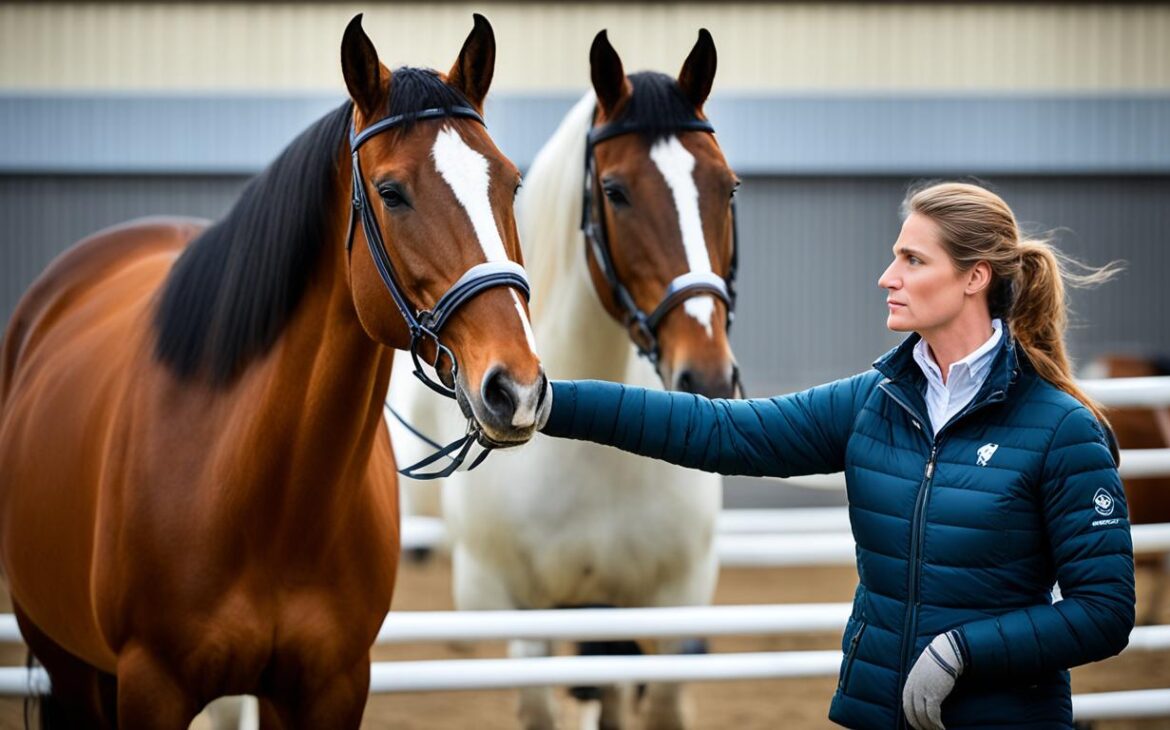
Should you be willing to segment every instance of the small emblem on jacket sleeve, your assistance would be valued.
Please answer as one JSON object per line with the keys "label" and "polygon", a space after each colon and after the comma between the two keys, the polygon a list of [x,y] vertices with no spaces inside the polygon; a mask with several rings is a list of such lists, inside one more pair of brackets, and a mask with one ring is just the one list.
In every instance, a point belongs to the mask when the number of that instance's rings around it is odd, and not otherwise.
{"label": "small emblem on jacket sleeve", "polygon": [[998,448],[998,444],[992,443],[988,443],[977,449],[977,466],[986,466]]}
{"label": "small emblem on jacket sleeve", "polygon": [[1094,507],[1097,513],[1103,516],[1108,516],[1112,514],[1114,510],[1114,498],[1103,488],[1099,488],[1096,492],[1093,498]]}

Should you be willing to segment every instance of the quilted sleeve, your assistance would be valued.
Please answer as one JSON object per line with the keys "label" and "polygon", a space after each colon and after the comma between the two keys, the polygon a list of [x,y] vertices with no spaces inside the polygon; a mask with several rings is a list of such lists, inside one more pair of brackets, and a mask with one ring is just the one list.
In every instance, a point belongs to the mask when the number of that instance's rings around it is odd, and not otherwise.
{"label": "quilted sleeve", "polygon": [[780,477],[842,470],[845,448],[856,414],[880,377],[874,371],[784,396],[765,399],[739,400],[708,399],[697,395],[660,391],[600,381],[554,381],[553,406],[544,434],[591,441],[692,468],[724,474]]}
{"label": "quilted sleeve", "polygon": [[1115,463],[1098,422],[1086,408],[1079,407],[1068,413],[1055,431],[1045,460],[1040,499],[1053,561],[1063,599],[1051,605],[1031,607],[961,626],[959,631],[968,671],[976,675],[1035,675],[1057,669],[1065,669],[1115,655],[1125,647],[1135,619],[1135,600],[1133,552],[1125,498]]}

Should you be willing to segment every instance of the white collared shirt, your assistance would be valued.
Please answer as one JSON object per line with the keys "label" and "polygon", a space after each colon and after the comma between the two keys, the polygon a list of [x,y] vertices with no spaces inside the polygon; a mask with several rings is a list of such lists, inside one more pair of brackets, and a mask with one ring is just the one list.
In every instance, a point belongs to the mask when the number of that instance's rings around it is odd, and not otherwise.
{"label": "white collared shirt", "polygon": [[969,404],[978,392],[987,378],[996,348],[1002,337],[1003,323],[998,318],[992,320],[993,333],[987,341],[974,351],[951,365],[945,384],[941,372],[925,340],[919,340],[913,349],[913,357],[927,378],[927,387],[925,398],[932,427],[935,434],[953,417]]}

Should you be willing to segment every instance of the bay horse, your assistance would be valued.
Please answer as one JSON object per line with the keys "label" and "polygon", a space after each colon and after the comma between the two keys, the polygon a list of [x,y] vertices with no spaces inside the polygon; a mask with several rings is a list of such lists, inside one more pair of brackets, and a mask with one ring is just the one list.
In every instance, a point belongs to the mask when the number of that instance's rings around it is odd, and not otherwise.
{"label": "bay horse", "polygon": [[[593,378],[728,397],[738,392],[738,373],[727,335],[734,294],[734,227],[732,199],[738,184],[702,111],[717,68],[712,36],[703,29],[677,77],[649,72],[627,75],[604,30],[595,37],[590,54],[593,91],[578,102],[534,160],[518,199],[517,214],[528,269],[534,281],[533,324],[550,377]],[[443,483],[442,508],[453,544],[454,598],[458,609],[534,609],[596,605],[627,607],[709,604],[719,571],[713,541],[722,498],[721,478],[579,441],[536,439],[519,454],[498,454],[475,471],[457,473]],[[398,388],[397,375],[390,402],[423,433],[446,434],[458,428],[459,412],[423,397],[422,388]],[[640,707],[645,727],[682,727],[685,723],[678,685],[649,685]],[[522,689],[519,713],[524,728],[555,727],[557,712],[549,689]],[[601,725],[616,728],[622,723],[621,690],[601,690]],[[552,651],[548,642],[516,641],[509,646],[513,656],[544,656]],[[421,443],[395,432],[401,458]],[[660,641],[654,649],[662,653],[679,653],[683,641]]]}
{"label": "bay horse", "polygon": [[69,727],[185,728],[205,704],[221,695],[257,694],[265,727],[358,728],[368,695],[370,647],[389,608],[397,569],[399,528],[394,457],[381,412],[396,347],[437,364],[438,383],[456,397],[481,442],[514,445],[531,438],[546,384],[521,294],[527,289],[512,206],[520,173],[495,147],[480,118],[494,69],[495,35],[480,15],[449,73],[382,66],[358,16],[345,28],[340,61],[350,100],[302,132],[247,188],[223,220],[148,219],[97,232],[56,259],[24,295],[6,331],[0,362],[0,557],[23,636],[52,679],[41,720]]}
{"label": "bay horse", "polygon": [[[1108,408],[1107,414],[1121,449],[1135,449],[1170,448],[1170,407],[1155,408]],[[1143,478],[1128,478],[1123,481],[1131,524],[1147,524],[1170,523],[1170,476]],[[1170,375],[1170,360],[1136,355],[1106,354],[1094,359],[1081,374],[1085,377],[1142,377]],[[1141,625],[1159,624],[1159,614],[1167,594],[1167,585],[1170,581],[1170,554],[1154,555],[1135,555],[1135,566],[1152,572],[1152,589],[1144,613],[1138,618]]]}

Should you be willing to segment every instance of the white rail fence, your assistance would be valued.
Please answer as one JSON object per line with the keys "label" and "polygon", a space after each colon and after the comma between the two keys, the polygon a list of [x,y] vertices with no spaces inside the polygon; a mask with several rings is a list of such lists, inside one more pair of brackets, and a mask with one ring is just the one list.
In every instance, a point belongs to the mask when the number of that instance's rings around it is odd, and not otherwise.
{"label": "white rail fence", "polygon": [[[798,510],[723,510],[717,524],[716,549],[722,567],[778,567],[852,565],[855,560],[855,544],[848,530],[848,517],[846,508],[811,508]],[[435,518],[409,517],[404,520],[402,535],[404,548],[432,548],[446,545],[446,533],[442,521]],[[1170,523],[1131,526],[1135,553],[1170,552]]]}
{"label": "white rail fence", "polygon": [[[556,657],[533,659],[499,659],[381,662],[372,664],[370,693],[507,689],[534,686],[567,685],[599,685],[657,681],[728,681],[748,679],[774,679],[836,676],[841,658],[839,651],[802,651],[779,653],[754,653],[688,656],[596,657]],[[1121,718],[1161,717],[1170,714],[1170,689],[1159,689],[1086,694],[1073,696],[1073,715],[1079,720]],[[25,696],[33,692],[42,693],[50,689],[47,674],[39,668],[30,672],[22,668],[0,668],[0,696]]]}
{"label": "white rail fence", "polygon": [[[433,641],[483,641],[519,638],[559,640],[622,639],[706,635],[792,634],[813,631],[840,631],[851,609],[848,603],[606,610],[459,612],[402,612],[389,615],[377,641],[382,644]],[[371,689],[373,693],[499,689],[551,685],[602,684],[654,681],[720,681],[835,676],[842,658],[839,650],[766,653],[743,653],[689,656],[585,657],[377,662],[372,666]],[[1138,692],[1104,693],[1074,697],[1074,710],[1080,719],[1170,715],[1170,690],[1147,690]],[[0,668],[0,695],[20,696],[49,689],[48,676],[40,669]],[[1126,652],[1170,650],[1170,626],[1135,627]],[[17,639],[14,622],[5,620],[3,639]]]}

